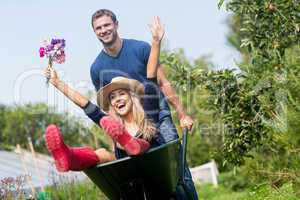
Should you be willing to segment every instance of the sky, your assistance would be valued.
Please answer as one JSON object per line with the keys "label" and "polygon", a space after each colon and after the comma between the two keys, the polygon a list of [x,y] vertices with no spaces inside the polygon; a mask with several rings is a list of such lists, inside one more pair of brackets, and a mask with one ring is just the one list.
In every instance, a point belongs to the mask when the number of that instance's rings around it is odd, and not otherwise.
{"label": "sky", "polygon": [[66,63],[55,66],[61,78],[73,87],[83,93],[94,89],[90,80],[89,71],[90,66],[102,48],[91,27],[91,15],[100,8],[108,8],[116,13],[119,23],[119,33],[122,38],[132,38],[149,42],[151,38],[148,26],[153,16],[160,16],[166,30],[165,37],[167,41],[168,48],[172,50],[183,48],[188,58],[192,60],[202,55],[211,55],[212,62],[219,68],[233,68],[239,55],[226,42],[226,35],[228,31],[226,20],[230,13],[226,12],[224,8],[219,10],[217,6],[218,0],[187,0],[183,1],[175,0],[154,0],[150,1],[132,0],[121,1],[113,0],[108,1],[94,0],[79,1],[63,0],[40,1],[36,0],[0,0],[0,21],[1,27],[0,36],[0,53],[1,57],[0,61],[1,71],[0,88],[1,92],[0,103],[8,105],[43,102],[62,110],[70,110],[76,114],[81,112],[53,88],[46,85],[42,72],[47,63],[46,59],[39,58],[38,51],[42,41],[49,38],[64,38],[66,42]]}

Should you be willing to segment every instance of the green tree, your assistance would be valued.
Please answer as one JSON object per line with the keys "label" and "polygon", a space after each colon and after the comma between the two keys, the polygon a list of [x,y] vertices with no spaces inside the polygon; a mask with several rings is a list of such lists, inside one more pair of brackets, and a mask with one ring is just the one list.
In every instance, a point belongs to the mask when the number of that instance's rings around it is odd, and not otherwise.
{"label": "green tree", "polygon": [[[214,120],[221,120],[225,128],[220,130],[223,138],[222,152],[224,156],[224,163],[243,164],[246,157],[253,157],[262,145],[271,147],[281,143],[278,139],[280,121],[283,117],[288,120],[289,116],[285,115],[289,105],[293,103],[295,108],[299,109],[299,96],[295,89],[298,85],[299,75],[297,71],[299,67],[299,56],[291,51],[299,48],[299,1],[272,1],[262,0],[256,1],[242,0],[231,0],[226,3],[227,9],[234,13],[230,26],[232,30],[228,38],[229,42],[241,52],[243,60],[240,64],[241,73],[227,70],[211,72],[186,61],[182,50],[179,54],[165,54],[162,59],[171,70],[169,74],[172,80],[176,82],[176,86],[187,92],[184,99],[191,105],[193,91],[206,91],[210,97],[206,98],[209,103],[204,109],[212,111]],[[223,1],[219,1],[221,6]]]}
{"label": "green tree", "polygon": [[[229,23],[231,29],[228,39],[229,43],[241,53],[243,59],[240,64],[240,69],[245,77],[242,83],[248,90],[256,95],[260,109],[260,123],[265,131],[267,137],[259,143],[254,143],[256,147],[250,152],[255,159],[246,159],[246,165],[252,173],[252,177],[257,181],[268,180],[275,188],[287,181],[292,181],[294,187],[298,187],[295,191],[299,190],[299,172],[298,167],[300,163],[299,156],[299,136],[300,118],[299,99],[300,61],[299,57],[300,41],[300,32],[299,28],[300,24],[300,5],[298,0],[284,1],[279,0],[269,1],[241,1],[231,0],[226,3],[226,8],[234,14]],[[220,0],[220,5],[224,2]]]}
{"label": "green tree", "polygon": [[100,137],[94,138],[93,136],[99,133],[96,128],[85,127],[80,120],[66,113],[58,113],[52,108],[43,103],[39,104],[29,104],[22,106],[3,107],[0,111],[2,120],[0,125],[1,135],[1,148],[8,149],[13,149],[18,143],[24,148],[28,148],[28,138],[30,138],[36,151],[45,153],[47,152],[44,141],[44,136],[45,128],[50,124],[54,124],[60,127],[62,133],[67,144],[71,146],[78,146],[87,145],[95,147],[99,145],[102,147],[108,147],[108,144]]}

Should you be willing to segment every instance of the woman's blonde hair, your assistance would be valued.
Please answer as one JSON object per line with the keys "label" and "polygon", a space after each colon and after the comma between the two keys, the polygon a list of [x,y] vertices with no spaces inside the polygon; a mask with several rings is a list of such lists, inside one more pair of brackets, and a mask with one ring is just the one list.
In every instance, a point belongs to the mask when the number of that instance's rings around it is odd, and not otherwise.
{"label": "woman's blonde hair", "polygon": [[[133,119],[139,128],[137,137],[138,136],[139,138],[139,136],[148,141],[152,141],[150,140],[155,136],[156,132],[156,128],[155,124],[151,119],[147,118],[147,116],[141,102],[141,99],[134,93],[130,91],[126,90],[126,92],[128,92],[132,101],[132,107]],[[110,115],[115,118],[122,122],[124,125],[124,123],[121,117],[118,115],[110,104],[109,109],[109,115]]]}

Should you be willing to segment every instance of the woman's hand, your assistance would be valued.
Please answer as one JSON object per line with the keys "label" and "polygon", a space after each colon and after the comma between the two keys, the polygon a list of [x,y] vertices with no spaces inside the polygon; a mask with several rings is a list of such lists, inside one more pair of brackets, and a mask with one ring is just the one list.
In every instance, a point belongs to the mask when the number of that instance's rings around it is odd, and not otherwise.
{"label": "woman's hand", "polygon": [[54,85],[58,84],[59,80],[59,78],[56,71],[51,67],[49,66],[45,69],[44,74],[49,80],[51,84],[52,83]]}
{"label": "woman's hand", "polygon": [[165,32],[164,27],[161,22],[159,17],[157,16],[156,15],[153,19],[152,24],[149,25],[150,30],[152,35],[152,38],[153,42],[161,42],[161,41],[163,37]]}

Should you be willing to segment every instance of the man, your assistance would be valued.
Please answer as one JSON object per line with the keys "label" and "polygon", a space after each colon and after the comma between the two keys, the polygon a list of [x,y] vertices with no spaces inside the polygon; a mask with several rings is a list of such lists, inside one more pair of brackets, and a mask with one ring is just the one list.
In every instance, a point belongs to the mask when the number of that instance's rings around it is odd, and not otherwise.
{"label": "man", "polygon": [[[150,45],[141,41],[121,39],[119,36],[117,31],[118,27],[118,22],[114,14],[108,10],[102,9],[95,13],[92,18],[92,23],[93,29],[97,37],[101,42],[105,48],[100,53],[91,67],[91,77],[94,85],[97,91],[103,86],[109,83],[113,77],[121,74],[142,81],[145,76],[145,69],[150,51]],[[181,127],[186,127],[191,130],[193,123],[193,119],[186,114],[180,101],[170,83],[166,77],[162,67],[159,65],[158,72],[158,80],[160,88],[177,112]],[[163,124],[171,122],[171,118],[169,108],[164,98],[161,103],[163,112],[160,113],[160,118]],[[127,50],[132,52],[134,55],[129,54],[122,57],[121,52],[124,43],[129,46]],[[165,136],[166,143],[178,137]],[[139,58],[132,58],[129,56],[135,56]],[[140,64],[136,62],[140,60]]]}
{"label": "man", "polygon": [[[123,39],[119,37],[118,30],[118,22],[116,16],[111,10],[102,9],[95,12],[92,17],[92,27],[97,37],[103,45],[103,49],[93,63],[90,70],[92,81],[97,91],[102,87],[111,82],[112,78],[119,76],[123,76],[135,79],[143,83],[146,78],[146,68],[150,52],[150,45],[146,42],[129,39]],[[159,119],[160,123],[159,127],[161,135],[164,140],[162,143],[166,143],[178,138],[177,132],[172,120],[170,111],[166,99],[167,99],[174,108],[178,114],[178,118],[180,119],[180,125],[183,129],[185,127],[191,130],[193,123],[192,118],[186,114],[183,107],[170,83],[167,79],[163,70],[163,67],[158,63],[159,67],[157,73],[158,83],[163,95],[161,92]],[[193,193],[194,199],[197,199],[197,195],[188,168],[186,170],[186,180],[189,186],[189,190]],[[166,100],[164,97],[165,94]]]}

